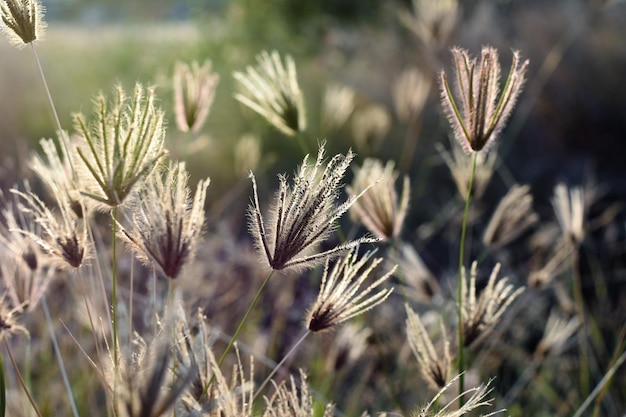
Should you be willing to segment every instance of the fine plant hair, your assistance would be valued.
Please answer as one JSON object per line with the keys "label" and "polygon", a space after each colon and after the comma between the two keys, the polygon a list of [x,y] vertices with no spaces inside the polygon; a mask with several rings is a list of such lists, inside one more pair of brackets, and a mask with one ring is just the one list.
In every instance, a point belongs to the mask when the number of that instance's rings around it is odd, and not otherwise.
{"label": "fine plant hair", "polygon": [[309,268],[362,244],[377,242],[378,239],[363,237],[353,241],[346,242],[328,250],[311,253],[318,244],[326,240],[337,227],[337,221],[369,188],[362,190],[359,194],[350,196],[343,204],[335,206],[343,177],[354,156],[350,149],[345,156],[340,154],[335,156],[323,167],[325,145],[321,144],[316,161],[312,167],[308,163],[308,154],[303,161],[295,176],[291,189],[284,175],[279,176],[280,185],[276,195],[276,200],[272,207],[269,225],[266,227],[261,211],[255,177],[250,173],[254,194],[254,199],[248,210],[249,226],[259,252],[273,270],[280,270],[293,267]]}

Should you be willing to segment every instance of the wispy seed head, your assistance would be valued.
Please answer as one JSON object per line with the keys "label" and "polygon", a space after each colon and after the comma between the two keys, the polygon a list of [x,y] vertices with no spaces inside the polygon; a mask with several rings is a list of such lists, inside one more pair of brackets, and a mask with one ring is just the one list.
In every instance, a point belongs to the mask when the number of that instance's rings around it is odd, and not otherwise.
{"label": "wispy seed head", "polygon": [[6,35],[11,43],[19,48],[34,41],[42,39],[46,25],[43,16],[45,8],[38,0],[5,0],[0,3],[0,16],[1,14],[0,28]]}
{"label": "wispy seed head", "polygon": [[196,61],[190,65],[180,62],[176,63],[173,82],[174,84],[174,94],[176,122],[178,129],[182,132],[190,131],[195,132],[201,128],[207,117],[214,98],[216,87],[220,76],[212,72],[211,61],[206,61],[201,67]]}

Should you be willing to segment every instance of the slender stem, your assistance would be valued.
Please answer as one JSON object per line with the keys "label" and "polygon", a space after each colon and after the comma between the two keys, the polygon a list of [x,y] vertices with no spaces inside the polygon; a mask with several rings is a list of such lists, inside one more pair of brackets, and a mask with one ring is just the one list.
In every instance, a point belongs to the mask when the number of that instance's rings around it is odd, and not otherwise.
{"label": "slender stem", "polygon": [[[29,390],[19,370],[12,354],[10,347],[6,338],[4,338],[4,343],[11,362],[14,368],[17,378],[25,393],[29,401],[38,417],[42,417],[42,416],[34,400],[31,395]],[[0,357],[0,363],[1,361],[1,355]],[[7,404],[4,401],[3,404]]]}
{"label": "slender stem", "polygon": [[[261,285],[254,297],[244,316],[238,326],[235,332],[231,338],[225,350],[219,360],[217,364],[218,369],[222,365],[226,357],[233,345],[242,329],[250,314],[253,309],[259,300],[260,296],[270,279],[273,274],[274,270],[271,270]],[[207,394],[209,389],[215,378],[215,374],[214,372],[204,389],[203,398]]]}
{"label": "slender stem", "polygon": [[[32,49],[43,83],[49,102],[51,106],[57,129],[58,129],[59,138],[65,138],[65,134],[62,128],[54,102],[40,61],[37,51],[33,43],[31,42]],[[76,172],[74,168],[71,156],[69,152],[68,145],[66,140],[60,140],[60,144],[62,147],[66,157],[70,164],[71,170],[74,176]]]}
{"label": "slender stem", "polygon": [[275,366],[270,374],[266,378],[256,391],[253,397],[253,401],[255,400],[265,387],[270,381],[273,376],[275,375],[285,362],[293,353],[311,332],[308,328],[303,334],[297,341],[284,356],[282,360]]}
{"label": "slender stem", "polygon": [[587,345],[587,335],[586,337],[587,322],[585,319],[585,311],[580,272],[579,267],[579,259],[578,248],[574,253],[572,261],[573,291],[576,312],[581,325],[581,327],[578,332],[579,343],[580,385],[583,395],[587,395],[590,389],[589,382],[589,361]]}
{"label": "slender stem", "polygon": [[112,229],[112,310],[113,332],[113,338],[114,368],[117,373],[118,359],[118,347],[117,318],[117,269],[116,246],[117,213],[118,209],[115,205],[112,214],[113,218]]}
{"label": "slender stem", "polygon": [[102,356],[100,352],[99,341],[98,343],[97,333],[92,316],[86,293],[86,290],[83,276],[80,269],[77,269],[77,272],[79,284],[79,290],[82,295],[85,307],[88,317],[90,324],[96,350],[96,354],[98,359],[98,363],[102,366]]}
{"label": "slender stem", "polygon": [[43,295],[41,300],[48,327],[50,332],[53,345],[56,357],[59,364],[60,369],[62,377],[64,383],[69,396],[70,404],[74,417],[78,417],[79,415],[75,402],[69,380],[65,368],[54,330],[48,307],[45,295]]}
{"label": "slender stem", "polygon": [[[6,413],[6,394],[7,390],[5,381],[4,362],[0,354],[0,417],[5,417]],[[6,337],[4,340],[6,341]]]}
{"label": "slender stem", "polygon": [[[476,151],[473,155],[472,170],[469,182],[468,187],[463,216],[459,255],[459,267],[457,292],[458,314],[458,351],[459,389],[459,394],[463,394],[464,390],[465,362],[464,354],[463,327],[462,313],[463,309],[463,302],[462,298],[463,292],[463,282],[465,254],[465,245],[468,217],[469,207],[476,168],[477,158],[478,153]],[[463,396],[459,395],[459,409],[463,406],[464,402]]]}

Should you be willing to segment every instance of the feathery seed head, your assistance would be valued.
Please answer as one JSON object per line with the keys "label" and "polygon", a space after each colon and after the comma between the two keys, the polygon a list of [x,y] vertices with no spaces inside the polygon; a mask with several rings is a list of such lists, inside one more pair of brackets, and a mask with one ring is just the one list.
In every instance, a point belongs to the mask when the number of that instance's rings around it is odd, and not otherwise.
{"label": "feathery seed head", "polygon": [[501,200],[491,218],[483,236],[483,242],[486,246],[493,247],[502,247],[518,237],[531,226],[540,220],[538,216],[532,209],[533,200],[529,186],[514,185]]}
{"label": "feathery seed head", "polygon": [[513,285],[508,284],[508,278],[497,280],[497,276],[500,270],[499,262],[493,269],[486,286],[478,297],[476,293],[477,262],[473,261],[471,269],[470,280],[468,284],[465,267],[462,271],[462,313],[463,339],[464,345],[468,347],[479,342],[492,332],[509,306],[523,291],[523,286],[514,291]]}
{"label": "feathery seed head", "polygon": [[87,245],[87,233],[85,220],[77,217],[65,195],[61,194],[55,195],[59,214],[56,213],[43,202],[38,195],[32,192],[28,183],[26,183],[26,191],[24,192],[12,188],[11,192],[18,196],[21,200],[18,204],[18,208],[28,216],[31,216],[34,222],[40,225],[42,233],[36,234],[26,230],[19,231],[26,234],[56,261],[57,265],[63,268],[77,268],[81,266],[88,254]]}
{"label": "feathery seed head", "polygon": [[304,100],[297,79],[295,63],[291,56],[286,55],[284,65],[277,51],[270,52],[262,51],[256,58],[258,63],[257,67],[247,66],[246,73],[236,72],[232,75],[243,87],[244,93],[235,94],[235,98],[243,104],[262,116],[271,124],[287,136],[293,136],[298,132],[306,130],[306,118]]}
{"label": "feathery seed head", "polygon": [[571,336],[579,329],[580,325],[578,318],[574,316],[568,320],[561,317],[553,311],[550,314],[546,323],[543,336],[535,350],[534,356],[541,359],[548,355],[558,356],[566,346]]}
{"label": "feathery seed head", "polygon": [[563,237],[571,242],[576,247],[580,246],[585,237],[585,230],[584,226],[585,214],[585,197],[582,187],[568,188],[564,183],[559,183],[555,188],[552,203],[557,219],[562,231]]}
{"label": "feathery seed head", "polygon": [[246,175],[250,172],[256,170],[261,161],[262,155],[261,143],[259,137],[252,134],[246,134],[238,140],[234,147],[234,164],[233,162],[234,170],[236,175]]}
{"label": "feathery seed head", "polygon": [[6,35],[11,43],[20,48],[29,43],[42,39],[46,25],[43,16],[45,9],[43,5],[37,0],[5,0],[0,3],[0,28]]}
{"label": "feathery seed head", "polygon": [[206,61],[201,67],[196,61],[190,65],[180,62],[176,63],[173,81],[174,85],[174,96],[175,112],[177,127],[181,132],[198,131],[204,123],[207,117],[214,98],[216,86],[219,80],[219,75],[212,73],[212,65],[210,61]]}
{"label": "feathery seed head", "polygon": [[467,50],[456,48],[452,49],[455,65],[455,87],[454,96],[444,71],[440,74],[440,86],[441,100],[444,110],[453,129],[455,137],[466,153],[478,152],[491,146],[504,126],[513,109],[525,81],[525,74],[529,60],[520,63],[519,51],[514,51],[511,68],[502,93],[499,86],[501,68],[498,59],[498,53],[496,49],[491,47],[483,47],[479,65],[476,58],[472,58]]}
{"label": "feathery seed head", "polygon": [[406,328],[409,345],[420,366],[420,373],[431,389],[437,391],[445,387],[449,380],[449,376],[452,365],[452,361],[450,353],[450,345],[442,319],[440,318],[441,337],[443,347],[441,356],[437,352],[442,350],[436,350],[427,330],[420,318],[408,305],[405,306],[407,311]]}
{"label": "feathery seed head", "polygon": [[335,203],[339,196],[342,179],[354,156],[350,149],[345,156],[340,154],[332,158],[323,169],[324,145],[322,143],[314,166],[307,164],[308,154],[304,159],[294,179],[292,188],[288,184],[285,176],[279,176],[280,183],[271,212],[270,226],[266,229],[260,207],[255,176],[250,172],[254,194],[253,201],[248,210],[249,228],[256,242],[257,248],[272,269],[280,270],[292,267],[311,267],[325,260],[357,246],[361,243],[373,243],[379,240],[365,237],[353,241],[347,242],[328,250],[318,253],[311,253],[316,245],[326,240],[336,228],[336,222],[368,189],[352,196],[346,201],[336,206]]}
{"label": "feathery seed head", "polygon": [[12,335],[21,333],[29,337],[29,333],[27,329],[18,323],[18,317],[22,310],[22,306],[12,307],[7,299],[6,294],[2,294],[0,297],[0,341],[6,340]]}
{"label": "feathery seed head", "polygon": [[369,310],[386,300],[394,288],[382,288],[371,294],[395,272],[395,268],[383,275],[363,290],[359,291],[361,287],[370,274],[384,259],[376,257],[366,268],[366,265],[375,252],[368,252],[358,259],[358,246],[353,250],[348,252],[344,258],[337,262],[329,273],[329,261],[327,261],[324,269],[320,291],[316,300],[309,311],[306,322],[306,327],[311,331],[316,332],[329,329]]}
{"label": "feathery seed head", "polygon": [[209,180],[200,181],[197,186],[195,195],[192,202],[190,190],[187,185],[188,175],[184,163],[170,163],[165,172],[150,176],[141,189],[137,191],[129,205],[133,222],[129,229],[120,224],[120,236],[142,261],[155,263],[166,277],[173,279],[178,277],[186,264],[193,259],[204,222],[204,206]]}
{"label": "feathery seed head", "polygon": [[[262,417],[309,417],[315,414],[313,398],[309,392],[306,374],[300,369],[300,383],[296,384],[294,376],[290,376],[290,384],[289,388],[285,382],[281,383],[276,389],[275,393],[270,399],[266,399],[266,409]],[[332,404],[325,407],[323,417],[330,417],[334,415]]]}
{"label": "feathery seed head", "polygon": [[115,88],[115,94],[109,108],[106,97],[101,94],[95,100],[95,120],[88,122],[82,114],[74,115],[75,127],[82,143],[78,145],[77,151],[82,165],[78,165],[81,177],[81,184],[84,188],[83,194],[91,198],[104,210],[121,205],[130,194],[137,183],[145,179],[167,153],[163,148],[165,129],[163,123],[164,116],[163,111],[155,106],[154,88],[144,89],[140,84],[136,84],[133,97],[129,98],[120,85]]}
{"label": "feathery seed head", "polygon": [[456,26],[459,14],[459,10],[458,0],[412,0],[413,14],[406,12],[400,14],[400,20],[404,24],[427,46],[435,46],[444,44]]}
{"label": "feathery seed head", "polygon": [[383,140],[391,128],[391,117],[386,108],[380,105],[374,104],[362,109],[358,109],[354,114],[352,118],[352,133],[355,144],[358,150],[367,154],[374,154],[380,147]]}
{"label": "feathery seed head", "polygon": [[389,161],[384,167],[380,161],[375,159],[366,159],[363,163],[362,167],[357,169],[352,186],[345,188],[349,194],[357,194],[374,184],[371,191],[354,203],[350,209],[351,214],[373,234],[384,241],[398,237],[402,229],[408,207],[410,190],[410,182],[408,177],[404,177],[402,194],[399,201],[395,186],[398,173],[394,170],[394,161]]}
{"label": "feathery seed head", "polygon": [[356,94],[354,90],[348,86],[330,85],[325,90],[322,105],[322,125],[326,131],[335,131],[340,129],[348,119],[354,110],[355,106],[355,98]]}
{"label": "feathery seed head", "polygon": [[425,74],[416,67],[404,70],[400,76],[395,81],[393,85],[393,97],[395,109],[399,120],[403,122],[407,122],[420,113],[424,106],[428,97],[431,87],[431,81]]}
{"label": "feathery seed head", "polygon": [[441,290],[437,281],[412,244],[402,243],[397,255],[390,258],[398,259],[398,270],[397,277],[404,284],[404,289],[409,296],[421,302],[431,302],[433,298],[439,294]]}
{"label": "feathery seed head", "polygon": [[545,286],[554,281],[554,279],[571,267],[577,248],[571,240],[562,237],[550,246],[545,256],[539,252],[535,252],[532,262],[535,266],[528,278],[528,285],[533,288],[540,288]]}

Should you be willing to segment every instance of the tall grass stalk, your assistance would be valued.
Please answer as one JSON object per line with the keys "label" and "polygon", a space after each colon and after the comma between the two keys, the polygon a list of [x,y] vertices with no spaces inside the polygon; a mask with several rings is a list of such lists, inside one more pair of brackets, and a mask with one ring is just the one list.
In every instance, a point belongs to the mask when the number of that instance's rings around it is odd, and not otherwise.
{"label": "tall grass stalk", "polygon": [[93,336],[95,349],[96,349],[96,354],[98,358],[98,362],[102,367],[102,356],[100,350],[100,343],[99,345],[96,329],[91,312],[88,301],[86,292],[85,281],[80,269],[77,269],[77,272],[79,284],[79,291],[81,292],[91,328],[91,331]]}
{"label": "tall grass stalk", "polygon": [[114,355],[114,368],[117,373],[118,361],[118,342],[117,344],[118,337],[117,326],[118,322],[117,317],[117,277],[116,236],[118,207],[114,206],[112,213],[113,220],[112,225],[112,308],[113,338],[112,342]]}
{"label": "tall grass stalk", "polygon": [[291,356],[307,337],[311,332],[308,328],[303,334],[294,344],[290,349],[284,356],[281,361],[277,364],[263,382],[257,389],[253,397],[253,401],[260,395],[262,391],[272,378],[280,369],[287,359]]}
{"label": "tall grass stalk", "polygon": [[5,380],[4,363],[0,354],[0,417],[4,417],[6,413],[6,387]]}
{"label": "tall grass stalk", "polygon": [[[225,350],[221,356],[217,364],[218,369],[222,365],[227,355],[232,348],[239,334],[243,328],[246,321],[260,298],[261,294],[267,285],[270,279],[274,272],[273,268],[268,274],[259,288],[246,312],[244,316],[240,322],[235,332],[231,338]],[[215,374],[214,372],[204,389],[203,397],[207,395],[209,389],[215,378]]]}
{"label": "tall grass stalk", "polygon": [[50,315],[45,295],[43,295],[41,300],[46,320],[50,333],[56,357],[59,364],[61,374],[62,378],[67,390],[71,408],[73,413],[74,417],[80,417],[78,412],[70,383],[66,371],[63,360],[57,340]]}
{"label": "tall grass stalk", "polygon": [[458,314],[458,359],[459,381],[459,408],[462,408],[464,402],[462,394],[464,391],[465,368],[463,322],[463,282],[465,250],[465,245],[469,208],[477,162],[477,157],[478,153],[474,151],[473,155],[472,170],[468,186],[463,216],[459,254],[459,267],[457,292]]}
{"label": "tall grass stalk", "polygon": [[585,334],[587,330],[587,324],[585,318],[585,310],[581,279],[579,268],[579,259],[578,248],[574,253],[572,261],[572,267],[573,289],[576,313],[581,324],[581,327],[578,332],[579,345],[580,377],[580,388],[582,392],[582,395],[587,395],[590,390],[589,382],[590,380],[589,355],[588,351],[587,338]]}
{"label": "tall grass stalk", "polygon": [[[12,354],[10,346],[6,338],[4,340],[5,348],[8,354],[13,367],[15,371],[16,376],[30,403],[38,417],[42,417],[42,416],[34,400],[31,395],[29,390],[19,370]],[[5,388],[4,383],[4,367],[1,355],[0,356],[0,371],[2,371],[2,387],[2,391],[1,395],[3,396],[2,400],[2,416],[4,416],[6,404]]]}

